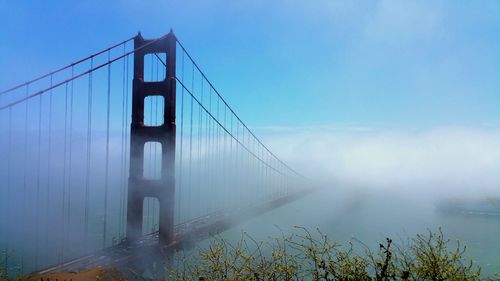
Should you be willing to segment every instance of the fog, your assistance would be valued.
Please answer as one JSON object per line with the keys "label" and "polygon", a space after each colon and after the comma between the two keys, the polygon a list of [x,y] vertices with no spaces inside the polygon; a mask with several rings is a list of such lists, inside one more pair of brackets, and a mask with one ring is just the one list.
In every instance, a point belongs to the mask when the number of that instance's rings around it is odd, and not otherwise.
{"label": "fog", "polygon": [[[284,234],[301,233],[293,226],[303,226],[314,232],[317,227],[330,238],[344,244],[353,239],[361,241],[376,251],[379,243],[388,237],[401,244],[414,235],[441,229],[447,238],[459,240],[468,247],[467,256],[483,267],[483,273],[488,274],[500,271],[500,220],[498,215],[478,215],[450,214],[440,210],[441,204],[458,199],[467,201],[482,200],[500,196],[500,130],[492,127],[445,127],[415,130],[403,129],[379,129],[357,126],[302,128],[286,128],[270,127],[257,129],[274,150],[286,160],[310,177],[315,186],[322,187],[302,199],[244,223],[224,233],[233,242],[238,241],[243,230],[262,242]],[[364,248],[357,242],[357,250]]]}
{"label": "fog", "polygon": [[[283,231],[293,234],[295,225],[321,229],[331,237],[343,243],[354,237],[374,246],[386,236],[402,238],[441,227],[447,237],[459,239],[472,246],[469,254],[488,272],[498,271],[500,265],[499,216],[447,216],[439,211],[439,205],[450,200],[478,200],[500,196],[500,130],[495,127],[441,127],[421,129],[377,128],[366,126],[288,128],[284,127],[253,128],[273,152],[308,179],[299,187],[317,190],[292,203],[242,223],[221,235],[238,240],[241,229],[263,240]],[[92,135],[90,163],[86,160],[85,131],[74,130],[72,145],[65,144],[63,130],[42,131],[41,149],[37,148],[38,136],[36,129],[27,132],[16,130],[8,137],[4,134],[2,146],[7,156],[2,162],[2,209],[2,234],[6,248],[14,254],[14,261],[26,263],[25,271],[42,268],[83,254],[81,240],[88,239],[92,251],[116,244],[124,235],[129,139],[124,132],[111,130],[109,140],[109,159],[108,206],[105,210],[106,134],[96,130]],[[258,161],[241,146],[245,145],[262,157],[268,157],[240,135],[240,146],[210,126],[200,127],[206,117],[195,115],[194,133],[190,136],[177,127],[175,222],[179,224],[217,211],[233,209],[284,196],[290,186],[298,187],[297,183],[292,184],[281,181],[279,175]],[[144,149],[144,177],[156,178],[160,173],[161,146],[149,142]],[[158,229],[158,202],[149,198],[144,201],[143,234]],[[89,195],[85,195],[85,173],[89,175]],[[64,151],[73,151],[71,163]],[[108,236],[102,237],[106,228]]]}
{"label": "fog", "polygon": [[260,129],[272,147],[281,155],[306,175],[320,182],[325,188],[334,189],[340,185],[375,191],[393,191],[410,192],[414,195],[428,196],[432,194],[432,200],[437,197],[490,196],[500,195],[500,129],[487,127],[472,128],[466,127],[442,127],[426,129],[380,129],[357,126],[344,126],[346,127],[304,128],[264,128]]}

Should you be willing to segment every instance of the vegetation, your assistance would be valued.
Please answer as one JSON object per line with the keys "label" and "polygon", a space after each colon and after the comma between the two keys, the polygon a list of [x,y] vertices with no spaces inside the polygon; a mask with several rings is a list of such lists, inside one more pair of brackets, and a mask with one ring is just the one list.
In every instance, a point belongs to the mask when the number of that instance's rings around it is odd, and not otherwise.
{"label": "vegetation", "polygon": [[300,233],[287,237],[283,235],[269,243],[258,242],[244,232],[239,242],[233,245],[220,237],[213,238],[208,248],[199,250],[199,255],[191,258],[181,258],[176,265],[176,270],[171,271],[169,278],[173,280],[283,280],[329,280],[352,281],[421,280],[445,281],[489,280],[500,280],[499,276],[481,277],[481,268],[463,256],[467,248],[458,242],[452,246],[449,240],[445,239],[441,231],[419,235],[398,246],[388,237],[375,253],[360,241],[353,241],[360,245],[361,251],[356,251],[352,241],[345,246],[332,241],[318,230],[314,235],[304,228],[300,228]]}
{"label": "vegetation", "polygon": [[8,256],[6,251],[0,251],[0,281],[1,281],[6,278],[7,278],[7,269],[6,271],[8,260]]}

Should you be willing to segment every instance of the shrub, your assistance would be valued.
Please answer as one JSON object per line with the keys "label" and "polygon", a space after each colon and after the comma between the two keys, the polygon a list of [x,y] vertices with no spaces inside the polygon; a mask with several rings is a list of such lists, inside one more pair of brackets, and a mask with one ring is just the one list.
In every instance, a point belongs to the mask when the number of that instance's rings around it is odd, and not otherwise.
{"label": "shrub", "polygon": [[450,240],[445,239],[441,231],[417,235],[401,245],[395,245],[389,237],[380,245],[378,251],[373,252],[362,242],[355,240],[360,246],[361,251],[355,251],[352,241],[344,246],[330,239],[319,230],[313,235],[306,228],[298,227],[299,233],[287,237],[283,235],[267,243],[257,241],[245,233],[242,233],[241,239],[233,245],[220,236],[212,238],[208,247],[200,249],[197,255],[190,257],[178,256],[174,269],[170,271],[169,280],[250,280],[254,281],[265,280],[314,280],[365,281],[410,280],[456,281],[481,280],[500,280],[496,277],[481,277],[481,268],[463,256],[467,248],[458,242],[451,248]]}

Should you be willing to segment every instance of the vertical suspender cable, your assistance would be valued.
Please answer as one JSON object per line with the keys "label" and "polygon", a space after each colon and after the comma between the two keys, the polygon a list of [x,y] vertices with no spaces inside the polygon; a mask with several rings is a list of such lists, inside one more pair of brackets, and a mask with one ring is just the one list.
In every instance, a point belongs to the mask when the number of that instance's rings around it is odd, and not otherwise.
{"label": "vertical suspender cable", "polygon": [[[201,152],[202,146],[202,122],[203,120],[202,113],[203,97],[203,93],[201,90],[200,93],[201,104],[202,105],[198,105],[198,131],[197,135],[198,139],[197,148],[198,146],[197,155],[197,184],[196,201],[195,205],[196,205],[199,211],[198,215],[199,217],[202,213],[201,212],[202,208],[201,199],[201,192],[204,191],[202,187],[202,177],[201,173],[202,169]],[[193,90],[194,92],[194,88],[193,86]],[[200,77],[202,80],[201,76]]]}
{"label": "vertical suspender cable", "polygon": [[109,177],[109,151],[110,129],[110,106],[111,100],[110,102],[111,96],[111,63],[109,63],[110,59],[110,52],[108,49],[108,58],[107,85],[107,99],[106,104],[107,102],[106,126],[106,141],[105,164],[105,169],[104,198],[103,233],[103,240],[102,245],[104,249],[106,247],[107,235],[107,223],[108,201]]}
{"label": "vertical suspender cable", "polygon": [[[210,173],[209,173],[211,178],[210,182],[210,186],[211,192],[213,192],[215,188],[215,163],[216,165],[215,158],[215,122],[214,120],[210,118],[210,123],[209,121],[210,126],[209,145],[210,149],[209,153],[210,157]],[[210,94],[210,107],[212,107],[212,89],[209,84]],[[213,208],[217,206],[218,206],[217,202],[213,199],[212,202]]]}
{"label": "vertical suspender cable", "polygon": [[[190,109],[190,132],[189,153],[189,163],[188,184],[189,185],[188,192],[188,198],[189,198],[187,207],[188,219],[191,219],[192,211],[192,152],[193,130],[193,108],[194,102],[192,97],[189,99],[191,100]],[[193,89],[194,71],[194,65],[192,68],[192,87]]]}
{"label": "vertical suspender cable", "polygon": [[[229,151],[230,155],[229,154],[230,160],[230,180],[230,193],[232,198],[230,199],[235,202],[237,197],[234,182],[235,178],[234,168],[235,166],[233,155],[233,150],[234,146],[233,145],[233,137],[230,137],[230,147]],[[234,136],[233,129],[233,114],[231,114],[230,129],[230,134]]]}
{"label": "vertical suspender cable", "polygon": [[[246,183],[246,160],[245,162],[246,156],[245,158],[246,152],[242,148],[241,163],[242,161],[241,168],[240,185],[244,194],[243,193],[243,198],[246,198],[247,188],[245,185]],[[242,137],[241,137],[243,145],[246,147],[248,147],[248,146],[245,142],[245,129],[246,128],[242,127]]]}
{"label": "vertical suspender cable", "polygon": [[[250,152],[247,155],[247,164],[248,168],[247,175],[249,184],[252,185],[252,183],[250,179],[253,179],[252,170],[252,156]],[[249,134],[247,135],[247,139],[248,147],[252,150],[249,150],[253,152],[254,149],[253,146],[251,148],[251,132],[249,132]]]}
{"label": "vertical suspender cable", "polygon": [[[0,225],[0,236],[3,240],[0,240],[0,263],[4,262],[3,256],[5,249],[5,243],[7,235],[6,234],[6,230],[7,224],[2,224],[4,225]],[[3,189],[0,189],[2,197],[0,197],[0,219],[3,219],[3,221],[7,221],[7,216],[5,208],[8,201]],[[6,160],[6,171],[7,173],[5,177],[6,183],[5,181],[6,190],[8,187],[9,175],[9,161],[8,157],[10,148],[8,145],[9,141],[8,139],[10,138],[9,133],[7,133],[7,144],[4,146],[7,150],[6,157],[3,159]],[[5,118],[2,117],[1,121],[9,120],[9,117]],[[0,105],[1,103],[1,97],[0,95]],[[8,128],[10,126],[6,123]],[[8,112],[7,115],[8,117]]]}
{"label": "vertical suspender cable", "polygon": [[269,169],[269,167],[271,164],[269,160],[270,156],[269,155],[265,150],[264,152],[264,158],[263,158],[266,164],[264,167],[264,171],[263,172],[264,176],[263,177],[264,179],[262,185],[263,193],[264,193],[268,190],[267,186],[269,181],[268,173]]}
{"label": "vertical suspender cable", "polygon": [[[50,90],[49,95],[49,114],[48,119],[49,117],[48,128],[48,141],[47,164],[47,188],[45,208],[45,241],[46,263],[49,259],[49,233],[50,217],[49,219],[50,214],[49,209],[51,205],[50,202],[51,184],[52,184],[50,172],[51,172],[52,140],[52,103],[53,98],[52,96],[53,90]],[[53,82],[53,76],[51,73],[50,78],[50,85],[52,88]]]}
{"label": "vertical suspender cable", "polygon": [[[203,189],[206,191],[206,194],[211,194],[210,189],[210,178],[211,178],[209,166],[210,155],[209,153],[210,137],[209,139],[210,129],[209,125],[210,123],[209,119],[210,119],[208,114],[204,113],[206,117],[205,125],[206,127],[204,136],[205,134],[204,142],[205,140],[204,161],[205,165],[203,177],[204,179],[205,185]],[[204,200],[206,203],[208,212],[210,212],[214,200]],[[202,77],[201,82],[202,80],[201,86],[202,84],[202,94],[204,90],[204,81]],[[208,103],[210,104],[210,98]],[[211,112],[210,108],[208,112]],[[207,107],[206,104],[205,107]]]}
{"label": "vertical suspender cable", "polygon": [[[126,111],[125,118],[125,123],[128,124],[129,116],[129,85],[130,87],[129,80],[130,82],[129,75],[130,71],[129,62],[130,55],[126,55],[126,88],[125,107]],[[125,205],[126,207],[127,193],[127,185],[125,184],[122,186],[123,198],[123,207],[121,219],[124,223],[126,215],[126,210]],[[128,163],[129,155],[128,150],[125,150],[125,156],[124,167],[125,167],[124,171],[125,183],[127,179]],[[125,147],[129,147],[129,139],[130,133],[127,129],[125,132]],[[122,233],[126,232],[122,224]]]}
{"label": "vertical suspender cable", "polygon": [[[122,116],[121,139],[121,143],[120,166],[120,172],[119,203],[119,212],[117,221],[118,223],[118,236],[120,240],[122,236],[123,222],[121,215],[122,215],[124,206],[123,207],[124,193],[122,187],[126,185],[125,174],[125,166],[124,168],[125,162],[125,148],[126,122],[126,109],[125,105],[126,97],[125,99],[126,91],[126,79],[128,79],[125,74],[126,72],[126,61],[124,57],[123,61],[122,80]],[[126,54],[126,43],[123,46],[123,53]]]}
{"label": "vertical suspender cable", "polygon": [[[183,204],[183,196],[182,198],[183,190],[182,186],[183,180],[182,173],[184,168],[183,167],[183,145],[184,139],[183,135],[184,119],[184,86],[181,89],[181,102],[180,133],[180,142],[179,165],[179,178],[177,181],[179,187],[176,191],[178,195],[179,202],[177,204],[178,208],[177,209],[177,221],[180,222],[182,218],[181,215]],[[182,52],[181,67],[181,80],[184,84],[184,52]]]}
{"label": "vertical suspender cable", "polygon": [[42,95],[40,95],[39,102],[38,130],[37,158],[37,173],[36,196],[36,203],[35,208],[36,216],[35,239],[35,244],[34,265],[36,269],[38,267],[39,233],[40,233],[39,229],[39,225],[40,219],[39,220],[40,209],[39,211],[40,205],[40,188],[41,182],[40,184],[41,168],[41,138],[42,108],[42,102],[43,100]]}
{"label": "vertical suspender cable", "polygon": [[[88,252],[90,250],[89,247],[89,205],[90,183],[90,172],[91,164],[90,166],[91,154],[91,139],[92,135],[91,131],[92,129],[91,125],[92,119],[92,80],[93,72],[89,72],[88,89],[87,123],[87,127],[86,156],[86,164],[85,187],[85,197],[84,220],[84,235],[85,235],[83,244],[84,248],[84,252]],[[93,69],[93,58],[91,58],[90,64],[91,64],[90,68]]]}
{"label": "vertical suspender cable", "polygon": [[233,188],[237,189],[236,190],[236,199],[238,202],[238,204],[242,204],[242,191],[241,187],[238,183],[239,175],[239,148],[240,144],[238,143],[239,137],[239,130],[238,121],[237,119],[235,123],[236,128],[235,143],[235,170],[234,174],[235,180]]}
{"label": "vertical suspender cable", "polygon": [[66,182],[67,148],[67,133],[68,99],[68,82],[65,85],[65,98],[64,107],[65,105],[64,114],[64,130],[63,153],[63,169],[62,173],[63,183],[62,189],[61,222],[62,228],[60,240],[59,264],[64,260],[65,239],[66,228],[65,221],[66,199]]}
{"label": "vertical suspender cable", "polygon": [[[250,172],[252,179],[252,185],[255,185],[256,183],[256,173],[255,175],[256,169],[256,163],[253,155],[251,153],[249,156],[249,165],[251,170]],[[256,150],[255,145],[255,139],[250,132],[249,137],[250,146],[253,148],[251,150],[254,155]]]}
{"label": "vertical suspender cable", "polygon": [[[28,101],[26,101],[25,110],[25,128],[24,126],[25,133],[24,138],[25,136],[24,142],[25,146],[24,149],[25,151],[23,165],[24,172],[23,183],[23,209],[22,213],[23,221],[22,225],[24,224],[23,230],[26,231],[26,207],[27,185],[27,160],[28,150],[27,152],[28,146]],[[23,271],[24,265],[25,247],[25,243],[22,243],[21,264],[21,271]],[[27,97],[29,94],[29,88],[30,82],[26,86],[26,91],[25,93]],[[6,197],[10,199],[10,196]],[[23,238],[26,239],[26,237]]]}
{"label": "vertical suspender cable", "polygon": [[[222,197],[223,193],[222,193],[224,190],[222,185],[221,187],[220,174],[220,145],[220,126],[216,125],[217,136],[216,139],[217,142],[216,147],[216,152],[215,159],[216,157],[215,173],[216,185],[214,185],[218,187],[218,191],[221,192],[221,195],[219,201],[220,202],[225,199],[223,198]],[[219,109],[220,103],[218,98],[217,97],[217,102],[216,109],[217,113],[216,114],[217,121],[220,122],[220,114]]]}
{"label": "vertical suspender cable", "polygon": [[[209,210],[210,204],[212,200],[202,200],[210,194],[209,191],[208,157],[208,122],[209,116],[205,110],[200,106],[200,114],[202,118],[200,124],[201,132],[200,137],[201,141],[200,146],[200,158],[199,156],[200,164],[200,176],[199,180],[201,189],[204,193],[200,192],[199,199],[199,204],[204,206],[204,210],[202,215],[208,214]],[[206,98],[207,99],[204,87],[204,79],[200,74],[200,79],[201,97],[206,100],[202,103],[203,107],[207,108],[206,102],[207,104]]]}
{"label": "vertical suspender cable", "polygon": [[[223,184],[226,196],[226,200],[224,201],[232,203],[230,194],[229,189],[229,185],[227,173],[228,169],[227,168],[228,163],[227,150],[227,133],[224,129],[223,131],[224,136],[223,147],[223,169],[226,173],[225,175],[223,172],[222,178],[223,176],[223,180],[222,184]],[[224,105],[224,127],[227,127],[227,118],[226,120],[227,114],[227,107],[228,106]]]}
{"label": "vertical suspender cable", "polygon": [[[10,191],[12,182],[12,177],[11,173],[12,171],[11,166],[12,162],[11,157],[12,159],[12,126],[12,107],[9,107],[8,112],[8,120],[9,124],[8,133],[8,144],[7,167],[7,194],[6,198],[10,198]],[[4,264],[7,270],[8,268],[9,242],[8,238],[9,234],[8,231],[9,225],[5,225],[5,243]],[[6,200],[5,207],[5,215],[8,219],[8,210],[9,212],[8,205],[10,201]]]}
{"label": "vertical suspender cable", "polygon": [[264,147],[259,145],[259,158],[263,160],[259,162],[259,175],[260,180],[259,185],[259,192],[263,198],[266,198],[265,193],[266,195],[267,190],[265,186],[267,178],[266,177],[266,170],[268,167],[268,165],[271,166],[273,165],[267,161],[266,155],[267,155],[266,151]]}
{"label": "vertical suspender cable", "polygon": [[[68,234],[64,241],[67,242],[71,228],[71,210],[72,204],[71,206],[72,172],[72,160],[73,152],[72,154],[73,140],[73,116],[74,94],[74,82],[72,79],[71,84],[70,96],[69,125],[69,144],[68,167],[68,185],[67,187],[68,191],[67,210],[66,221],[68,231],[67,232]],[[72,65],[71,70],[71,77],[74,78],[74,68]]]}
{"label": "vertical suspender cable", "polygon": [[[209,194],[215,194],[212,189],[213,188],[212,181],[213,177],[212,172],[213,172],[212,149],[211,151],[212,145],[212,139],[211,141],[212,133],[212,119],[207,116],[207,127],[208,125],[207,132],[207,137],[208,135],[207,141],[208,145],[207,146],[207,152],[205,153],[207,160],[207,171],[208,181],[207,179],[208,184],[207,189],[209,192]],[[209,85],[209,111],[211,114],[212,110],[212,95],[211,88]],[[215,198],[210,200],[212,206],[210,206],[212,210],[215,202]]]}

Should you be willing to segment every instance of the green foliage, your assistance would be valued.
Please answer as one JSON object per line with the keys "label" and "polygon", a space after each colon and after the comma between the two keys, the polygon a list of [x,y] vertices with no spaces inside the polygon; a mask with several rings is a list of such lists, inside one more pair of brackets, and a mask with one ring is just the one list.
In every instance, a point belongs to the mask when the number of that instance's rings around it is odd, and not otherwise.
{"label": "green foliage", "polygon": [[470,280],[479,280],[480,274],[480,268],[475,266],[472,261],[466,261],[464,254],[466,250],[466,246],[462,246],[458,240],[456,243],[456,247],[451,250],[448,249],[449,240],[445,240],[441,231],[434,233],[430,232],[426,235],[417,235],[405,249],[399,249],[398,261],[401,268],[405,271],[410,273],[413,280],[461,280],[465,281]]}
{"label": "green foliage", "polygon": [[289,236],[283,235],[267,243],[257,241],[243,232],[241,238],[235,245],[220,237],[213,238],[208,248],[200,249],[198,255],[190,258],[180,257],[175,270],[170,271],[170,280],[250,280],[254,281],[265,280],[309,280],[368,281],[413,280],[453,281],[484,280],[500,280],[496,277],[480,277],[480,267],[464,257],[466,248],[457,241],[455,247],[450,247],[450,241],[445,239],[441,231],[418,235],[410,239],[403,245],[395,245],[388,237],[375,253],[361,242],[357,241],[362,249],[361,253],[355,250],[351,241],[345,247],[330,239],[318,230],[313,236],[306,228],[298,227],[300,233]]}

